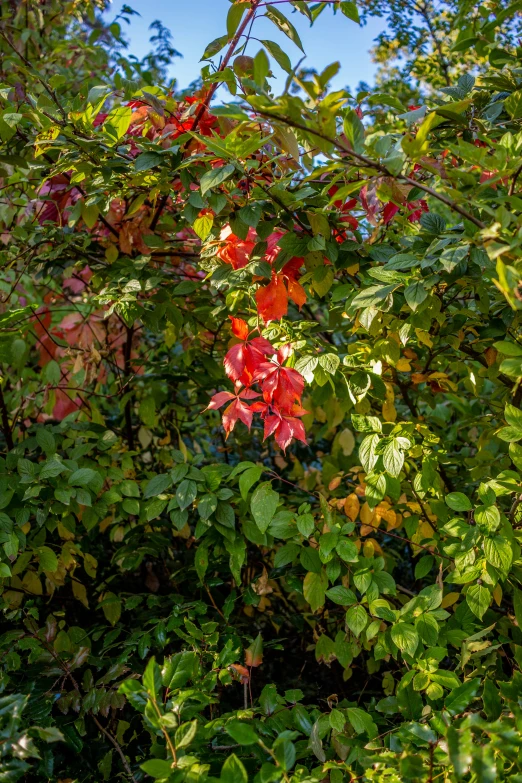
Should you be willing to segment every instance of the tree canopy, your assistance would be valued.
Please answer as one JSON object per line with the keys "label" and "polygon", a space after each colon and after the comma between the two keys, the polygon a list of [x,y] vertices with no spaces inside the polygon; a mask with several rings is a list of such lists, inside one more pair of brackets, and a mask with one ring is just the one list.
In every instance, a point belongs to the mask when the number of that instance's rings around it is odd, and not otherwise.
{"label": "tree canopy", "polygon": [[[202,54],[202,79],[183,91],[172,77],[184,32],[172,36],[160,20],[153,25],[150,54],[141,60],[127,53],[123,28],[134,12],[127,5],[112,22],[104,0],[8,0],[0,5],[0,505],[0,781],[79,783],[158,780],[173,783],[434,783],[521,783],[522,772],[522,2],[455,0],[327,0],[232,0],[219,35]],[[303,66],[298,21],[311,24],[322,14],[333,14],[349,40],[370,16],[384,16],[388,30],[376,41],[377,84],[334,90],[329,85],[341,66],[335,61],[320,73]],[[275,41],[255,37],[261,16],[273,23]],[[273,79],[275,66],[287,75],[286,83]]]}

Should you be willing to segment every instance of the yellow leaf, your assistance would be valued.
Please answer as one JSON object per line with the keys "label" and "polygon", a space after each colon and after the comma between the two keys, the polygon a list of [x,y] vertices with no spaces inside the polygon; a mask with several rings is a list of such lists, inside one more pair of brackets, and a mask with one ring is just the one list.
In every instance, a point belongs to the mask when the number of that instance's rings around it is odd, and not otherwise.
{"label": "yellow leaf", "polygon": [[420,329],[415,329],[416,336],[420,342],[426,345],[430,348],[433,347],[433,342],[428,332],[424,331]]}
{"label": "yellow leaf", "polygon": [[378,525],[383,518],[387,525],[387,531],[397,527],[397,515],[395,511],[391,508],[389,503],[383,501],[375,508],[375,512],[377,523]]}
{"label": "yellow leaf", "polygon": [[344,503],[344,512],[353,523],[356,520],[360,510],[360,502],[358,497],[355,493],[351,493],[346,499]]}
{"label": "yellow leaf", "polygon": [[73,579],[72,584],[72,589],[74,597],[79,601],[87,608],[89,608],[86,589],[84,585],[75,579]]}
{"label": "yellow leaf", "polygon": [[394,422],[397,417],[397,411],[392,401],[386,401],[382,407],[382,416],[386,422]]}
{"label": "yellow leaf", "polygon": [[58,523],[57,527],[58,533],[60,537],[61,538],[65,540],[72,540],[75,538],[75,534],[66,528],[62,523]]}
{"label": "yellow leaf", "polygon": [[177,337],[177,331],[174,325],[169,323],[166,328],[164,332],[164,337],[167,348],[171,348],[175,344]]}
{"label": "yellow leaf", "polygon": [[411,371],[411,367],[410,363],[407,358],[403,357],[401,357],[397,363],[396,365],[396,369],[401,372],[409,372]]}
{"label": "yellow leaf", "polygon": [[451,592],[444,596],[441,604],[441,608],[447,608],[453,605],[459,600],[460,594],[455,592]]}
{"label": "yellow leaf", "polygon": [[367,525],[374,524],[375,515],[375,511],[372,510],[366,501],[360,509],[360,517],[362,524]]}
{"label": "yellow leaf", "polygon": [[38,595],[43,595],[43,590],[41,582],[39,578],[34,571],[27,571],[24,576],[22,580],[22,587],[27,591],[33,594]]}
{"label": "yellow leaf", "polygon": [[371,542],[373,549],[375,554],[379,556],[384,556],[384,552],[380,545],[375,539],[371,538],[368,538],[365,543]]}
{"label": "yellow leaf", "polygon": [[97,560],[93,556],[88,553],[84,554],[84,568],[86,572],[90,577],[95,578],[96,576]]}

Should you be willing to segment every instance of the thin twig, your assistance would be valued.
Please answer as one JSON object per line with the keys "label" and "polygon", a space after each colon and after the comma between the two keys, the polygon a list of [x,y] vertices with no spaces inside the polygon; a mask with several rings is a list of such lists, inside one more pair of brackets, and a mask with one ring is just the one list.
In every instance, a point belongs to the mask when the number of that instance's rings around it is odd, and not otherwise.
{"label": "thin twig", "polygon": [[394,174],[384,165],[350,149],[347,145],[335,139],[300,122],[260,109],[256,109],[258,114],[272,120],[279,121],[293,128],[298,129],[316,136],[332,144],[338,149],[358,162],[369,168],[373,168],[391,179],[399,180],[419,189],[441,202],[481,229],[485,228],[486,224],[481,221],[450,198],[438,192],[432,188],[406,175],[400,174]]}

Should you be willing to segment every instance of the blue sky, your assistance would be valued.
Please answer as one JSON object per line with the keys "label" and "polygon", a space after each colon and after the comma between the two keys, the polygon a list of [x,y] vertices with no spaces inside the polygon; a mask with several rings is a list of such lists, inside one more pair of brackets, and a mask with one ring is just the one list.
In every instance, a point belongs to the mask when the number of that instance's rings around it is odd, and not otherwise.
{"label": "blue sky", "polygon": [[[128,53],[141,57],[149,51],[149,24],[157,18],[172,31],[174,46],[183,54],[183,58],[176,58],[171,69],[171,75],[175,77],[182,88],[199,76],[201,65],[199,61],[206,46],[209,42],[226,32],[226,15],[230,5],[229,0],[127,0],[127,4],[141,15],[132,17],[131,25],[122,24],[125,36],[130,42]],[[360,81],[371,81],[375,70],[369,52],[375,38],[385,27],[385,20],[373,19],[363,28],[338,13],[334,16],[331,10],[327,8],[311,29],[306,17],[294,12],[290,18],[299,32],[307,57],[302,66],[321,70],[336,59],[341,63],[341,69],[331,84],[334,89],[350,86],[353,91]],[[260,39],[274,40],[284,48],[295,65],[302,56],[300,50],[265,18],[256,20],[253,35]],[[120,0],[114,0],[105,16],[110,22],[124,5]],[[247,53],[254,56],[260,47],[256,41],[251,41]],[[277,75],[282,73],[276,66],[273,70]],[[282,84],[282,74],[277,83]]]}

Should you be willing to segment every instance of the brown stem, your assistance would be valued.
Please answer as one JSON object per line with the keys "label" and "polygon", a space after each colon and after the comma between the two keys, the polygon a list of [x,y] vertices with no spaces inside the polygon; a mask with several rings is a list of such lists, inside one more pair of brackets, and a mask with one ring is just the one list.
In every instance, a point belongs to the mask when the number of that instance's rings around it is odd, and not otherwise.
{"label": "brown stem", "polygon": [[428,186],[403,174],[394,174],[384,165],[350,149],[347,145],[300,122],[263,110],[257,109],[258,114],[273,120],[282,122],[290,127],[298,129],[316,136],[327,141],[344,153],[365,166],[371,168],[392,179],[399,180],[419,189],[441,202],[481,229],[487,227],[484,223],[451,199]]}
{"label": "brown stem", "polygon": [[102,725],[94,715],[91,716],[99,730],[102,732],[113,745],[120,756],[123,765],[126,771],[133,783],[137,783],[135,778],[121,747],[117,741]]}
{"label": "brown stem", "polygon": [[[246,28],[255,15],[257,9],[261,0],[252,0],[252,4],[238,28],[236,33],[233,38],[217,72],[223,72],[228,65],[238,43]],[[191,130],[193,132],[197,129],[198,125],[209,105],[220,83],[216,81],[211,86],[195,117]]]}
{"label": "brown stem", "polygon": [[508,196],[513,196],[515,191],[515,186],[518,178],[522,172],[522,163],[515,172],[512,179],[508,192]]}
{"label": "brown stem", "polygon": [[[134,326],[128,327],[127,325],[127,338],[124,349],[124,375],[128,378],[131,373],[131,364],[132,342],[134,330]],[[126,401],[125,410],[125,424],[127,440],[129,448],[132,452],[134,449],[134,436],[132,422],[132,400],[130,399]]]}
{"label": "brown stem", "polygon": [[[64,674],[71,682],[75,691],[80,694],[79,686],[71,672],[67,663],[60,658],[51,645],[47,644],[46,641],[39,636],[37,628],[33,628],[34,636],[39,640],[54,659],[62,670]],[[119,754],[125,770],[133,783],[137,783],[136,779],[133,774],[130,766],[125,756],[121,747],[117,741],[101,724],[96,717],[91,712],[91,717],[99,729],[109,740],[113,745]]]}
{"label": "brown stem", "polygon": [[13,438],[11,428],[9,423],[8,412],[3,393],[2,387],[0,384],[0,405],[2,424],[2,429],[6,443],[8,451],[12,450],[14,446]]}

